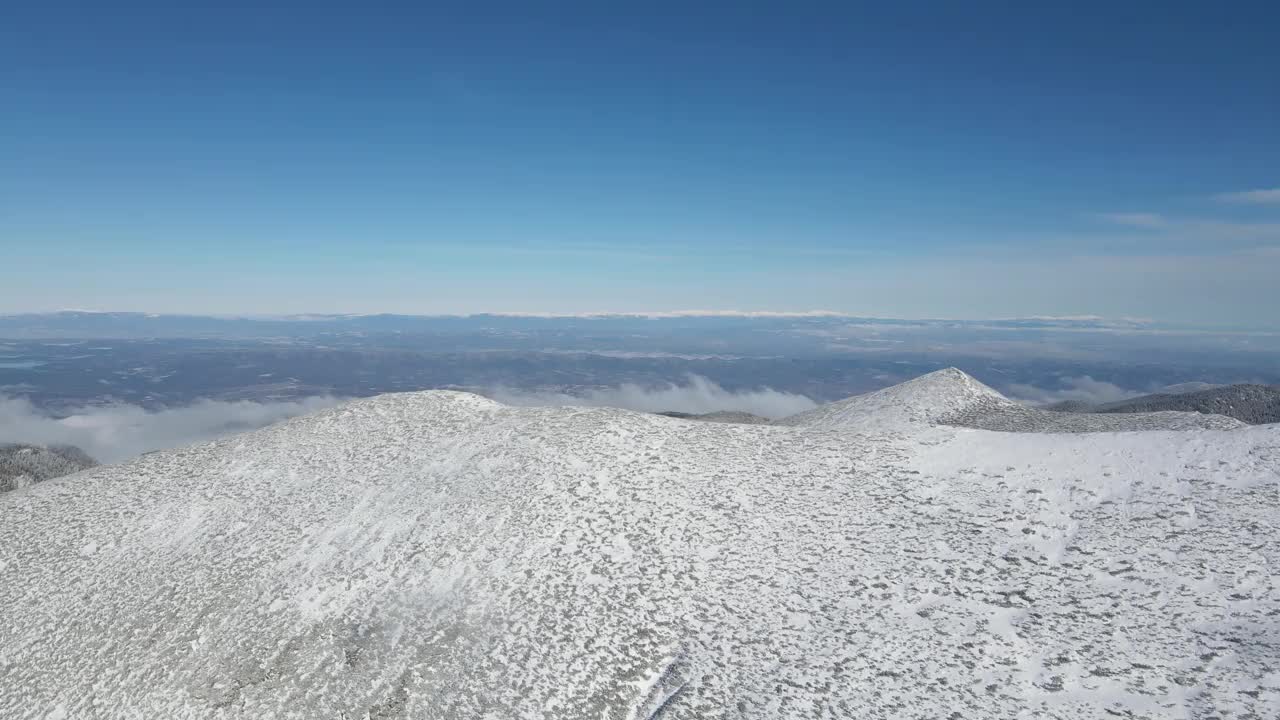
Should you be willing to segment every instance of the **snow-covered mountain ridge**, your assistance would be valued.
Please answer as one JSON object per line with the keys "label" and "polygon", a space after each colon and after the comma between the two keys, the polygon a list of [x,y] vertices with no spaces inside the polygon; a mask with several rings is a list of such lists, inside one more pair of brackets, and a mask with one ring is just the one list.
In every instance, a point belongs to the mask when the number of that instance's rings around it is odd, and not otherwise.
{"label": "snow-covered mountain ridge", "polygon": [[71,446],[48,446],[14,443],[0,443],[0,493],[29,485],[52,478],[73,473],[97,465],[96,461],[78,448]]}
{"label": "snow-covered mountain ridge", "polygon": [[881,390],[849,398],[780,420],[777,424],[846,428],[888,428],[926,424],[943,424],[1012,432],[1090,433],[1147,430],[1230,429],[1245,427],[1245,423],[1225,416],[1183,412],[1136,413],[1124,418],[1107,417],[1084,413],[1050,412],[1014,402],[958,369],[948,368]]}
{"label": "snow-covered mountain ridge", "polygon": [[1008,402],[961,373],[945,371],[773,426],[706,423],[610,409],[509,407],[466,393],[435,391],[365,399],[232,438],[91,470],[0,495],[0,717],[351,718],[1059,717],[1277,717],[1280,711],[1280,600],[1272,570],[1280,560],[1280,426],[1078,434],[994,432],[938,423]]}

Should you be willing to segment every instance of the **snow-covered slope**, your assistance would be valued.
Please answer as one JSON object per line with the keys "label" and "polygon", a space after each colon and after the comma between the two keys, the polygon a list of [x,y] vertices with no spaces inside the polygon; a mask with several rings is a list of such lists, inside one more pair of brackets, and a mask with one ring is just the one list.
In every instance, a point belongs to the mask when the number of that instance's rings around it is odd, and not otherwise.
{"label": "snow-covered slope", "polygon": [[[613,409],[511,408],[464,393],[426,392],[362,400],[241,436],[81,473],[0,496],[0,718],[747,718],[1280,717],[1280,596],[1272,570],[1280,561],[1280,427],[1080,435],[1000,433],[934,424],[936,420],[1000,397],[966,377],[928,378],[831,409],[817,417],[853,420],[784,426],[699,423]],[[930,384],[945,391],[929,405]]]}

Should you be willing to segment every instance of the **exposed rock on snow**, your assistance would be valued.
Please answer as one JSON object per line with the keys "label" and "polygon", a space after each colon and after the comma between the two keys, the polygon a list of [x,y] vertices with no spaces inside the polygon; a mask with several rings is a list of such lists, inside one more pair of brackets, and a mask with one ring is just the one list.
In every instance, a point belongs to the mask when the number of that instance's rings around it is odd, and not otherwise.
{"label": "exposed rock on snow", "polygon": [[766,424],[772,422],[767,418],[747,412],[733,411],[719,411],[708,413],[688,413],[673,411],[659,412],[658,414],[663,416],[684,419],[712,422],[747,424]]}
{"label": "exposed rock on snow", "polygon": [[944,418],[1009,402],[959,371],[946,371],[793,418],[791,426],[696,423],[613,409],[507,407],[463,392],[382,395],[206,445],[155,454],[0,495],[0,717],[334,718],[939,718],[1280,717],[1280,597],[1272,570],[1280,560],[1280,426],[1080,435],[1000,433],[936,424]]}

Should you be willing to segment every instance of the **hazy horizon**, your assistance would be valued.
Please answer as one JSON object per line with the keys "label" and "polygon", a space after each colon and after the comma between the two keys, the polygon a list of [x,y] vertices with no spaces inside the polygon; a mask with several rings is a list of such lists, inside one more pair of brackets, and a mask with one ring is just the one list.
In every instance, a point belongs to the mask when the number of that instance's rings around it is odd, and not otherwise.
{"label": "hazy horizon", "polygon": [[841,319],[877,322],[932,323],[1042,323],[1048,326],[1067,325],[1139,332],[1144,331],[1267,332],[1280,329],[1280,319],[1270,315],[1253,322],[1181,322],[1152,317],[1110,316],[1083,313],[1055,315],[1039,314],[991,316],[885,315],[826,309],[792,310],[755,309],[691,309],[679,308],[655,310],[631,309],[563,311],[480,309],[470,311],[402,312],[379,310],[356,312],[336,310],[292,312],[253,311],[249,312],[216,311],[210,312],[159,311],[131,308],[67,308],[0,309],[0,318],[82,315],[117,316],[133,316],[151,318],[190,318],[260,322],[394,317],[424,319],[462,319],[487,317],[538,320],[576,320],[640,318],[659,319]]}

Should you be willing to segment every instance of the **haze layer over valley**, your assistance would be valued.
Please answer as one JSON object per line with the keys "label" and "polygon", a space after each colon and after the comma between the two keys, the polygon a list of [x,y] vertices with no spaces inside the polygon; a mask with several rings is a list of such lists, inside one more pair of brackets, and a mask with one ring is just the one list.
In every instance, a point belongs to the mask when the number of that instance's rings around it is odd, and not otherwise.
{"label": "haze layer over valley", "polygon": [[1189,384],[1280,383],[1280,336],[1261,330],[1204,330],[1143,321],[1083,317],[988,320],[908,320],[805,313],[679,313],[560,316],[483,315],[461,316],[340,315],[240,318],[121,313],[64,312],[0,317],[0,442],[74,445],[101,462],[118,462],[152,450],[177,447],[260,426],[354,397],[424,389],[463,389],[516,405],[578,404],[697,415],[720,412],[743,413],[774,419],[950,366],[957,366],[1012,398],[1039,406],[1067,402],[1082,410]]}

